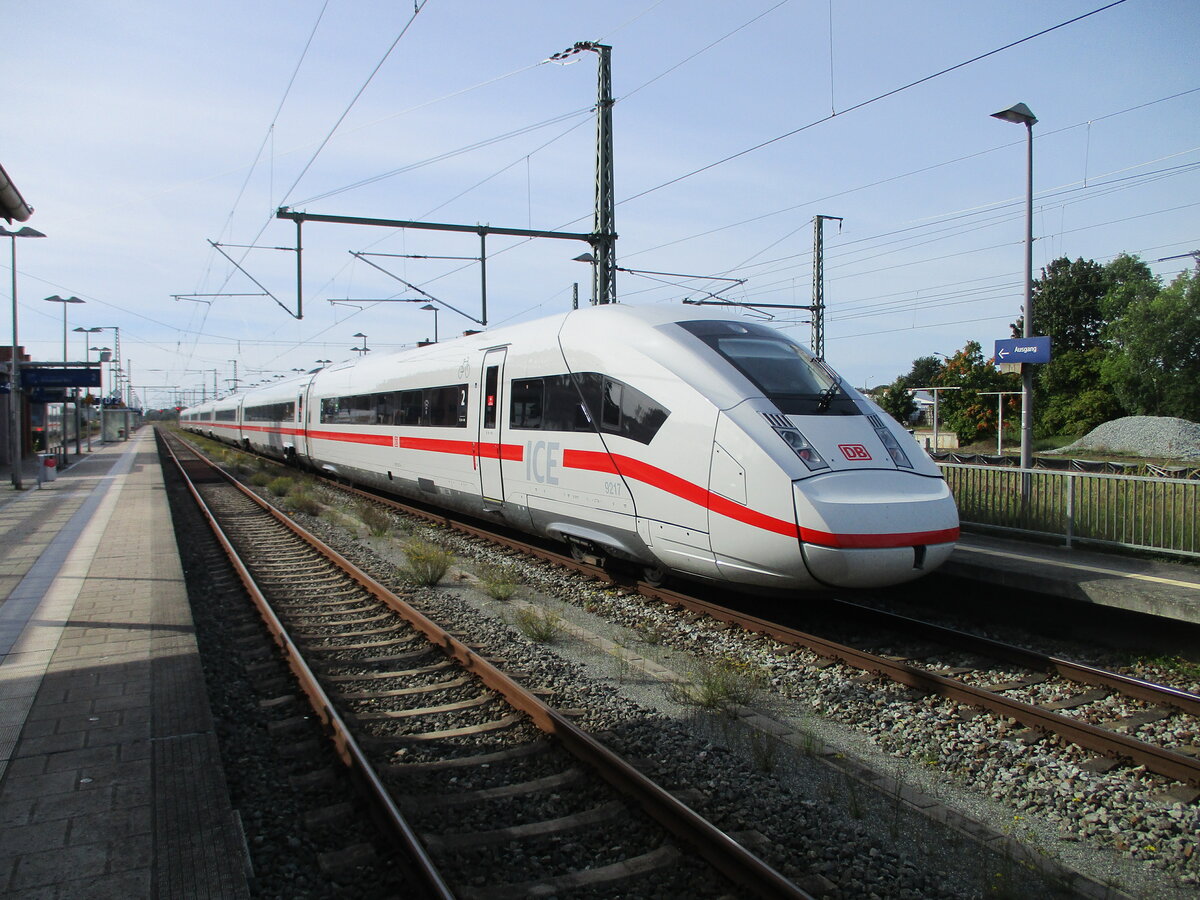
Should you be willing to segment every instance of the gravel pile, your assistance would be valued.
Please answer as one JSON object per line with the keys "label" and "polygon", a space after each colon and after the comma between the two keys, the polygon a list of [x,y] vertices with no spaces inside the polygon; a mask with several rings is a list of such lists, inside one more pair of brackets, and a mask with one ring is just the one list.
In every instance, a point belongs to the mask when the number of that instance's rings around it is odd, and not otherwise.
{"label": "gravel pile", "polygon": [[1131,416],[1106,422],[1094,429],[1087,435],[1070,445],[1051,452],[1059,454],[1084,451],[1130,454],[1152,458],[1188,460],[1200,460],[1200,424],[1177,418],[1167,417]]}

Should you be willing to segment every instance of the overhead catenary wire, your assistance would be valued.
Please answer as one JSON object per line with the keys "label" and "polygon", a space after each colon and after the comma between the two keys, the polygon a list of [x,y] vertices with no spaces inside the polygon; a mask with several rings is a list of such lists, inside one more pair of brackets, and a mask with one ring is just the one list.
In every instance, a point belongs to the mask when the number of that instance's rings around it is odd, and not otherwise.
{"label": "overhead catenary wire", "polygon": [[[756,279],[764,275],[769,278],[773,274],[766,270],[770,269],[772,267],[765,265],[755,270],[760,274],[756,275]],[[968,220],[975,223],[970,226],[969,230],[978,230],[979,228],[986,227],[980,224],[978,224],[978,220]],[[838,260],[840,262],[849,265],[848,260],[854,259],[856,257],[848,257],[843,258],[839,257]],[[860,255],[866,255],[871,253],[872,251],[868,249],[863,249],[860,253]],[[530,154],[526,154],[522,153],[521,159],[528,160]],[[1089,176],[1089,181],[1088,186],[1090,187],[1093,176]],[[1100,117],[1093,117],[1091,121],[1095,121]],[[758,266],[758,261],[755,261],[754,265]],[[483,181],[476,183],[479,184],[485,183]],[[833,263],[833,259],[831,256],[831,263]],[[931,232],[925,232],[927,235]],[[839,245],[843,243],[844,242],[839,242]],[[462,196],[462,194],[458,194],[460,195],[455,196]],[[507,169],[503,170],[507,172]],[[876,249],[882,249],[881,247]],[[878,237],[875,239],[878,240]],[[658,4],[654,4],[655,6]]]}
{"label": "overhead catenary wire", "polygon": [[1127,0],[1113,0],[1110,3],[991,50],[877,95],[853,105],[839,113],[833,113],[688,172],[625,198],[618,202],[626,203],[643,197],[757,151],[835,118],[853,112],[1020,45],[1123,4]]}
{"label": "overhead catenary wire", "polygon": [[314,151],[308,162],[303,166],[290,186],[283,194],[279,206],[286,205],[288,197],[303,178],[337,131],[401,41],[408,32],[420,13],[430,0],[415,0],[413,13],[388,48],[338,117],[325,137]]}
{"label": "overhead catenary wire", "polygon": [[[1015,141],[967,154],[821,196],[812,198],[773,210],[640,249],[624,252],[623,258],[628,259],[757,222],[773,217],[808,208],[836,199],[974,159],[1018,145],[1022,141]],[[1193,88],[1115,111],[1080,122],[1043,132],[1042,139],[1067,132],[1097,122],[1141,110],[1151,106],[1185,97],[1200,92],[1200,88]],[[740,268],[754,259],[753,255],[732,268]]]}

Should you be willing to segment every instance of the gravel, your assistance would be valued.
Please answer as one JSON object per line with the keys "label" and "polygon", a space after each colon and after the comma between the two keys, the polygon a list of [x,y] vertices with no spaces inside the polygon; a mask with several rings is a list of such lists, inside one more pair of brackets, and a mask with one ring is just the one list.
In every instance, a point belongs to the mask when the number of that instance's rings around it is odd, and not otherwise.
{"label": "gravel", "polygon": [[[1093,772],[1084,753],[1050,738],[1026,742],[1017,725],[894,685],[864,679],[860,672],[624,594],[541,564],[527,562],[440,529],[416,529],[455,550],[468,567],[506,565],[520,572],[519,601],[497,602],[469,586],[470,578],[446,579],[441,588],[420,591],[421,606],[448,627],[468,632],[491,655],[528,674],[528,683],[553,688],[557,707],[581,710],[583,728],[598,730],[617,751],[645,760],[650,775],[672,788],[701,791],[689,804],[729,832],[758,831],[761,856],[816,895],[834,897],[1068,896],[1067,881],[1048,877],[1028,860],[1057,860],[1092,877],[1093,893],[1153,897],[1195,897],[1200,883],[1200,854],[1196,853],[1200,806],[1164,796],[1168,781],[1127,767]],[[805,736],[800,746],[778,741],[726,714],[681,703],[681,696],[623,661],[562,633],[547,643],[530,642],[516,626],[515,608],[529,601],[676,672],[702,679],[715,661],[730,661],[746,674],[748,703]],[[900,797],[913,788],[1023,844],[1026,854],[992,851],[970,838],[971,824],[952,830],[911,810]],[[343,529],[306,518],[329,542],[367,568],[403,562],[397,541],[349,537]],[[857,779],[854,757],[891,779],[881,792]],[[1195,724],[1184,723],[1171,739],[1196,743]]]}
{"label": "gravel", "polygon": [[1141,457],[1182,460],[1187,461],[1200,460],[1200,424],[1177,418],[1166,417],[1131,416],[1117,419],[1104,423],[1071,445],[1050,452],[1060,454],[1091,451],[1118,454],[1132,454]]}
{"label": "gravel", "polygon": [[[568,619],[582,619],[594,631],[616,630],[613,640],[677,671],[696,672],[698,659],[734,659],[752,673],[768,673],[769,689],[759,692],[753,704],[811,736],[812,750],[829,745],[861,759],[902,785],[916,788],[1023,844],[1036,857],[1058,860],[1104,884],[1142,897],[1195,896],[1200,879],[1195,837],[1200,831],[1200,807],[1167,796],[1168,780],[1123,766],[1106,772],[1088,769],[1090,754],[1050,737],[1027,743],[1021,727],[894,684],[864,680],[858,670],[823,663],[814,656],[666,609],[618,592],[580,584],[578,578],[537,565],[520,566],[528,582]],[[982,861],[978,851],[964,851],[960,836],[929,836],[933,825],[904,820],[894,796],[879,795],[828,772],[801,753],[777,759],[770,777],[773,792],[816,805],[819,818],[841,842],[851,840],[914,865],[923,873],[932,873],[951,897],[997,890],[987,879],[1013,879],[1018,868],[1011,860]],[[763,757],[763,747],[716,716],[677,706],[666,693],[603,660],[586,664],[591,674],[682,724],[686,733],[704,735],[723,751],[700,782],[727,777],[725,752],[753,769]],[[1180,716],[1154,726],[1175,731],[1163,742],[1194,746],[1200,738],[1193,718]],[[850,895],[871,884],[848,886],[852,876],[823,858],[821,872]],[[784,826],[772,839],[786,845],[789,837],[823,846],[793,813],[794,835]],[[559,640],[552,648],[580,662],[587,657],[574,642]],[[772,822],[771,813],[742,811],[746,821]],[[925,829],[925,848],[905,841]],[[491,553],[462,546],[459,551],[487,557]],[[504,616],[504,604],[480,604]],[[863,832],[848,838],[838,825]],[[964,871],[963,856],[973,861],[973,871]]]}

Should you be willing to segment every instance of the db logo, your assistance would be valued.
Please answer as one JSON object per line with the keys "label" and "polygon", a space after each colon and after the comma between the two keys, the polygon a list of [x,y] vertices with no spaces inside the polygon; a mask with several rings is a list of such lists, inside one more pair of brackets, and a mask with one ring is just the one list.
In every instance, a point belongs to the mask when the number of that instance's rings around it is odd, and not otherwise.
{"label": "db logo", "polygon": [[846,459],[852,461],[871,460],[872,458],[868,450],[862,444],[840,444],[839,448]]}

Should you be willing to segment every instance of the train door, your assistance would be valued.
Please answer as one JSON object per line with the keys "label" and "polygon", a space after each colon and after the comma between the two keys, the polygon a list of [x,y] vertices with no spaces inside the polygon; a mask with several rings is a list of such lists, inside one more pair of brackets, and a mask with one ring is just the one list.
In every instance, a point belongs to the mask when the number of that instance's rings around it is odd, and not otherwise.
{"label": "train door", "polygon": [[485,507],[502,504],[504,499],[501,463],[502,456],[501,443],[503,416],[502,407],[503,372],[506,355],[506,348],[487,350],[483,358],[477,443],[481,494]]}
{"label": "train door", "polygon": [[303,459],[307,454],[304,438],[305,429],[304,424],[305,420],[304,391],[299,390],[296,397],[293,420],[291,427],[290,441],[285,442],[291,444],[293,456],[297,459]]}
{"label": "train door", "polygon": [[313,464],[313,449],[309,423],[313,420],[312,409],[312,379],[310,379],[298,393],[296,427],[297,431],[296,440],[296,451],[298,459],[311,465]]}

